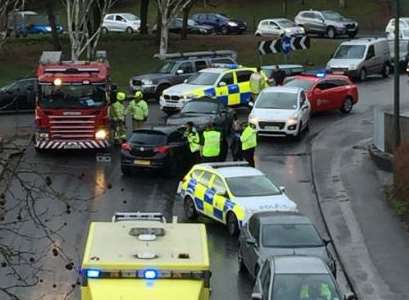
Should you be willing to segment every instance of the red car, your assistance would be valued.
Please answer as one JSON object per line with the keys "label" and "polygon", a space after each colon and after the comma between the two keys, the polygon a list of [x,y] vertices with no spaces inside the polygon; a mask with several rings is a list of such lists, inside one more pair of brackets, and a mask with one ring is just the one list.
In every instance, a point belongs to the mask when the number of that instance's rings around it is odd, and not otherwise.
{"label": "red car", "polygon": [[339,75],[328,75],[319,73],[317,74],[302,74],[287,78],[284,83],[285,86],[299,87],[304,89],[311,105],[311,112],[319,112],[337,109],[344,113],[349,113],[358,101],[358,88],[347,76]]}

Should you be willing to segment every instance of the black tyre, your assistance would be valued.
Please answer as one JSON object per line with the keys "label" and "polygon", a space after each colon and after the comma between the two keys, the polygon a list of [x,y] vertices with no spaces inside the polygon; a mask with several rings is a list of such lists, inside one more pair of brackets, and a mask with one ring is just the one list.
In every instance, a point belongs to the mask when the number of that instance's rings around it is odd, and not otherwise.
{"label": "black tyre", "polygon": [[126,166],[121,166],[121,171],[124,177],[125,176],[130,176],[131,174],[132,173],[130,168]]}
{"label": "black tyre", "polygon": [[154,100],[158,102],[159,102],[160,98],[161,94],[162,96],[163,91],[170,87],[170,85],[168,84],[161,84],[161,86],[160,84],[156,90],[154,98],[155,96],[155,99]]}
{"label": "black tyre", "polygon": [[237,218],[234,213],[230,212],[229,212],[227,216],[226,222],[228,233],[233,237],[237,237],[240,231],[239,228],[239,226]]}
{"label": "black tyre", "polygon": [[301,139],[302,133],[302,129],[303,125],[301,121],[300,123],[296,134],[294,137],[296,141],[299,141]]}
{"label": "black tyre", "polygon": [[107,34],[109,32],[108,28],[104,27],[101,28],[101,33],[103,34]]}
{"label": "black tyre", "polygon": [[358,31],[353,31],[355,32],[349,32],[348,35],[349,38],[353,38],[357,35]]}
{"label": "black tyre", "polygon": [[189,220],[193,220],[197,219],[198,215],[199,215],[196,209],[192,199],[191,197],[187,196],[184,200],[184,212],[185,218]]}
{"label": "black tyre", "polygon": [[248,271],[248,270],[244,263],[242,255],[239,249],[238,254],[238,258],[239,272],[242,273],[247,273]]}
{"label": "black tyre", "polygon": [[345,113],[350,113],[352,110],[353,106],[353,102],[351,97],[347,97],[344,102],[340,110],[342,111],[340,112],[347,114]]}
{"label": "black tyre", "polygon": [[327,37],[331,39],[334,39],[336,36],[336,32],[334,27],[331,26],[327,28]]}
{"label": "black tyre", "polygon": [[362,68],[359,73],[359,81],[365,81],[367,78],[367,72],[365,68]]}
{"label": "black tyre", "polygon": [[134,32],[134,31],[131,27],[127,27],[129,28],[126,28],[126,33],[131,34],[135,33]]}
{"label": "black tyre", "polygon": [[227,35],[229,32],[227,27],[222,27],[220,32],[221,32],[222,35]]}
{"label": "black tyre", "polygon": [[388,78],[391,73],[391,67],[387,62],[386,65],[385,63],[382,71],[382,75],[384,78]]}

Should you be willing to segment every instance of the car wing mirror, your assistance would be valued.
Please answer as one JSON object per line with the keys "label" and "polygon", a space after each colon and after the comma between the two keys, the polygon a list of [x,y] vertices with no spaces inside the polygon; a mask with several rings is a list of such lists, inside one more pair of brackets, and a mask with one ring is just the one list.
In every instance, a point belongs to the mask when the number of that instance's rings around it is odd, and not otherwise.
{"label": "car wing mirror", "polygon": [[261,300],[262,298],[262,296],[260,292],[253,292],[251,295],[251,299],[254,300]]}
{"label": "car wing mirror", "polygon": [[182,69],[178,69],[176,72],[177,75],[181,75],[185,73],[184,72]]}
{"label": "car wing mirror", "polygon": [[188,83],[188,79],[186,79],[182,82],[187,83]]}
{"label": "car wing mirror", "polygon": [[255,239],[253,238],[250,238],[246,239],[247,246],[248,245],[258,246],[257,245],[257,243]]}
{"label": "car wing mirror", "polygon": [[323,242],[325,246],[327,246],[333,241],[330,239],[323,239]]}
{"label": "car wing mirror", "polygon": [[284,186],[280,186],[279,189],[282,193],[285,193],[285,189],[286,190]]}
{"label": "car wing mirror", "polygon": [[226,86],[226,83],[222,81],[220,82],[219,82],[218,86],[221,87],[222,87]]}
{"label": "car wing mirror", "polygon": [[344,300],[356,300],[357,298],[354,293],[350,292],[348,294],[347,292],[344,296]]}

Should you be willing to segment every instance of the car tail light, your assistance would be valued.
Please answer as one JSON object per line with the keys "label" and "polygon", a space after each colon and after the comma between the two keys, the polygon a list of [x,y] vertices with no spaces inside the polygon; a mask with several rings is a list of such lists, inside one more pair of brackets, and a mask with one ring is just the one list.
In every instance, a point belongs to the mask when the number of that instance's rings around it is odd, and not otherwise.
{"label": "car tail light", "polygon": [[169,150],[169,146],[158,146],[160,147],[155,147],[154,149],[154,153],[155,152],[163,153],[163,154],[168,152]]}
{"label": "car tail light", "polygon": [[121,149],[125,151],[129,151],[127,152],[131,151],[132,147],[131,146],[129,143],[124,143],[121,145]]}

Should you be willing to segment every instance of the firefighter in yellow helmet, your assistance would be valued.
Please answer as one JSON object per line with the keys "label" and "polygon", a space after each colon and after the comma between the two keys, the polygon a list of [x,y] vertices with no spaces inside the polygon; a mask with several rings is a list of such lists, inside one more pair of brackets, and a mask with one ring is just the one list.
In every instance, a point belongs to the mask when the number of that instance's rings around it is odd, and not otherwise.
{"label": "firefighter in yellow helmet", "polygon": [[133,130],[144,127],[144,123],[147,119],[149,114],[149,110],[147,102],[143,99],[143,95],[142,92],[138,91],[134,93],[134,97],[130,102],[127,108],[126,113],[126,114],[130,113],[132,120],[132,124]]}
{"label": "firefighter in yellow helmet", "polygon": [[116,92],[116,100],[111,106],[109,110],[109,115],[111,122],[111,126],[113,134],[114,143],[119,144],[126,139],[126,123],[125,125],[126,110],[123,102],[126,98],[126,94],[123,92]]}

